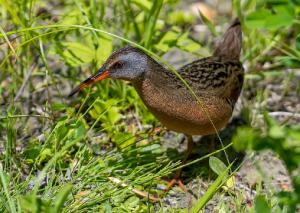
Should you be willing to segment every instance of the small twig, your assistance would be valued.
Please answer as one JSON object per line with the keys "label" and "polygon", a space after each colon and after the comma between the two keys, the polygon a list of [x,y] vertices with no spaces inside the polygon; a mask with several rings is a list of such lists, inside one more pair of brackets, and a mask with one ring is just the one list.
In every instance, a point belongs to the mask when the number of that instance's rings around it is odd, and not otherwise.
{"label": "small twig", "polygon": [[0,31],[3,36],[5,40],[12,52],[15,57],[15,60],[19,59],[18,58],[18,56],[14,48],[6,34],[2,27],[0,25]]}
{"label": "small twig", "polygon": [[28,71],[26,76],[20,88],[17,93],[17,94],[14,99],[14,101],[15,103],[22,94],[27,83],[28,82],[31,75],[37,64],[38,58],[38,56],[36,56],[36,59],[35,57],[34,62]]}
{"label": "small twig", "polygon": [[[9,39],[10,43],[14,41],[18,38],[22,36],[23,35],[19,35],[17,36],[13,37],[15,38],[11,38]],[[0,46],[8,43],[5,41],[4,42],[0,42]]]}
{"label": "small twig", "polygon": [[[153,202],[158,202],[160,199],[152,195],[151,195],[147,192],[142,191],[135,188],[129,187],[130,190],[136,194],[144,198],[146,198]],[[119,179],[114,177],[108,177],[108,179],[112,182],[116,184],[120,184],[120,186],[124,187],[128,187],[129,185],[123,182]]]}

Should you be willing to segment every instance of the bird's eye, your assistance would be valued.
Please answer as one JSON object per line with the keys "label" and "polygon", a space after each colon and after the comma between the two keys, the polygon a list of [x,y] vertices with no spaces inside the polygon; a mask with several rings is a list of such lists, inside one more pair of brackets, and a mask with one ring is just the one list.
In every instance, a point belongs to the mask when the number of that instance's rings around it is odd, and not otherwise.
{"label": "bird's eye", "polygon": [[111,66],[115,69],[119,69],[123,67],[124,63],[120,61],[118,61],[116,62]]}

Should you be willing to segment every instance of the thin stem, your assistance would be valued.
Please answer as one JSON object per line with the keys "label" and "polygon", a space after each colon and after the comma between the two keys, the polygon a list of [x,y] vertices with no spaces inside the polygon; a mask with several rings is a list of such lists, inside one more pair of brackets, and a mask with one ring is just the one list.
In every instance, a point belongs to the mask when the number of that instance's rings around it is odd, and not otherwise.
{"label": "thin stem", "polygon": [[44,118],[52,120],[53,119],[47,116],[39,115],[9,115],[7,116],[1,116],[0,119],[1,120],[13,118],[24,118],[31,117]]}

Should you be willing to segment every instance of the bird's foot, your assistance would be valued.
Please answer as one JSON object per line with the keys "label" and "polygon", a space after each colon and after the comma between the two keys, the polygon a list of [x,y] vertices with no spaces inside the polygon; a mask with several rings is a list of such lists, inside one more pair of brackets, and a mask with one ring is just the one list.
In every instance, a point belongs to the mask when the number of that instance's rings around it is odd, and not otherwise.
{"label": "bird's foot", "polygon": [[176,177],[174,178],[170,181],[168,183],[167,188],[163,191],[167,192],[176,184],[178,184],[179,188],[184,192],[187,192],[187,190],[185,186],[182,181],[183,180],[181,180]]}
{"label": "bird's foot", "polygon": [[[183,168],[179,168],[176,172],[176,173],[174,177],[171,181],[169,181],[167,188],[166,187],[165,192],[167,192],[177,183],[179,187],[180,187],[183,192],[187,192],[187,190],[185,186],[181,180],[180,178],[182,169]],[[192,151],[193,144],[193,140],[192,136],[188,135],[187,134],[188,143],[187,150],[184,157],[183,162],[182,160],[182,164],[183,166],[186,162],[189,156]]]}

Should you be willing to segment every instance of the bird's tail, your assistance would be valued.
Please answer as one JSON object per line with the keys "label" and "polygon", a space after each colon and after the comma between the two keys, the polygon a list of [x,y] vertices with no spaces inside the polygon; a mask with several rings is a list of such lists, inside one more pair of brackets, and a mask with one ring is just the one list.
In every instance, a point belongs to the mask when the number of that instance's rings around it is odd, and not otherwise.
{"label": "bird's tail", "polygon": [[239,60],[241,50],[242,42],[242,35],[241,26],[239,18],[236,18],[227,30],[223,36],[223,37],[218,43],[213,54],[213,56],[220,57],[223,59],[232,60]]}

